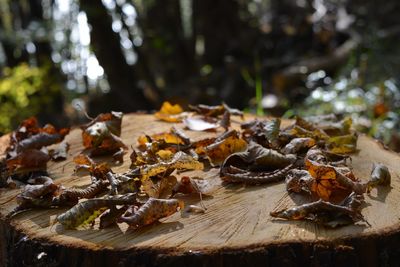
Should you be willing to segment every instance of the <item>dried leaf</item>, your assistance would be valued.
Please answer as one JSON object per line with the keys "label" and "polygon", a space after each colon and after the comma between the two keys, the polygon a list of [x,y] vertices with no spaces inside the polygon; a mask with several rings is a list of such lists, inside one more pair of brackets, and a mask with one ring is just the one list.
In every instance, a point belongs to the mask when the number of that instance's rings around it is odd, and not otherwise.
{"label": "dried leaf", "polygon": [[95,162],[87,155],[83,154],[79,154],[73,158],[73,162],[78,165],[75,166],[75,172],[82,169],[91,171],[90,170],[95,166]]}
{"label": "dried leaf", "polygon": [[323,130],[319,129],[318,128],[312,131],[305,129],[297,125],[295,125],[290,129],[287,132],[295,138],[298,137],[305,137],[312,138],[316,140],[327,140],[329,137]]}
{"label": "dried leaf", "polygon": [[295,138],[293,139],[280,151],[284,154],[296,154],[303,150],[308,149],[312,147],[316,144],[315,140],[312,138]]}
{"label": "dried leaf", "polygon": [[120,208],[112,207],[107,211],[105,211],[100,217],[99,229],[104,229],[113,226],[115,226],[117,223],[118,218],[119,218],[125,213],[129,206],[127,205],[124,206]]}
{"label": "dried leaf", "polygon": [[117,222],[124,222],[130,225],[131,227],[138,228],[155,223],[160,219],[171,215],[177,212],[179,209],[183,209],[183,202],[173,199],[165,200],[167,199],[161,199],[149,198],[147,202],[142,206],[140,208],[136,213],[131,216],[122,216]]}
{"label": "dried leaf", "polygon": [[67,154],[70,146],[66,141],[64,141],[58,145],[56,149],[50,151],[51,158],[56,161],[64,160],[67,158]]}
{"label": "dried leaf", "polygon": [[265,134],[271,147],[273,148],[277,148],[279,145],[278,137],[279,137],[280,128],[281,120],[278,118],[276,118],[269,121],[264,124],[264,128]]}
{"label": "dried leaf", "polygon": [[165,133],[160,133],[151,135],[149,140],[148,136],[143,135],[138,137],[138,142],[140,147],[146,147],[148,143],[150,143],[153,141],[163,141],[164,143],[171,144],[175,144],[184,145],[185,143],[185,141],[183,140],[178,136],[170,132],[171,133],[163,132]]}
{"label": "dried leaf", "polygon": [[243,139],[239,138],[237,131],[232,131],[225,134],[227,137],[220,140],[217,138],[214,143],[210,145],[205,148],[206,153],[212,165],[215,166],[221,165],[228,156],[234,153],[244,151],[247,147],[247,143]]}
{"label": "dried leaf", "polygon": [[80,226],[91,223],[105,211],[108,209],[117,205],[132,205],[137,203],[136,194],[131,194],[112,196],[101,198],[89,199],[85,201],[79,203],[64,213],[59,215],[56,220],[62,224],[66,229],[74,229]]}
{"label": "dried leaf", "polygon": [[166,198],[172,194],[173,194],[173,189],[177,183],[177,180],[175,176],[167,176],[169,177],[164,177],[160,179],[159,179],[155,182],[154,183],[152,179],[147,179],[147,180],[143,182],[141,190],[142,189],[149,197],[160,198]]}
{"label": "dried leaf", "polygon": [[184,117],[185,119],[186,115],[181,106],[177,104],[173,105],[167,101],[163,103],[161,108],[160,111],[156,112],[155,115],[156,118],[163,121],[176,123],[177,122],[181,122]]}
{"label": "dried leaf", "polygon": [[203,164],[184,152],[178,151],[171,160],[164,162],[157,163],[152,165],[146,165],[140,168],[140,174],[142,178],[142,182],[149,178],[156,175],[160,174],[164,174],[175,169],[184,169],[201,170],[205,167]]}
{"label": "dried leaf", "polygon": [[369,193],[372,189],[373,188],[379,185],[388,186],[390,186],[391,180],[391,175],[388,169],[385,165],[378,163],[373,163],[370,180],[368,181],[367,186],[367,192]]}
{"label": "dried leaf", "polygon": [[205,104],[193,105],[189,105],[189,108],[199,114],[208,117],[216,117],[222,115],[227,111],[230,115],[243,116],[243,114],[240,110],[229,107],[227,104],[223,103],[222,105],[213,106],[203,105]]}
{"label": "dried leaf", "polygon": [[348,134],[350,135],[347,135],[331,137],[327,140],[327,146],[329,150],[329,152],[339,154],[345,154],[352,153],[356,152],[357,144],[357,135],[353,134]]}
{"label": "dried leaf", "polygon": [[284,155],[280,153],[275,150],[265,148],[258,144],[251,142],[248,146],[246,151],[234,153],[227,158],[223,164],[223,166],[234,166],[242,169],[253,170],[274,170],[283,168],[295,162],[297,157],[294,155]]}
{"label": "dried leaf", "polygon": [[305,170],[293,169],[288,172],[288,173],[285,180],[286,188],[288,192],[297,192],[295,193],[305,192],[309,194],[311,194],[311,188],[314,182],[314,178],[310,175],[308,171]]}
{"label": "dried leaf", "polygon": [[121,125],[123,113],[119,112],[112,112],[98,115],[95,119],[88,124],[82,127],[83,131],[82,134],[83,144],[86,149],[91,149],[90,155],[95,156],[108,154],[112,154],[116,152],[121,148],[126,148],[119,136],[120,136],[121,132]]}
{"label": "dried leaf", "polygon": [[39,127],[36,118],[32,117],[23,121],[16,130],[12,133],[9,146],[7,150],[8,157],[16,156],[16,153],[29,149],[39,149],[45,146],[57,143],[62,141],[65,136],[69,133],[69,128],[65,128],[57,130],[54,126],[50,125],[49,124],[42,128]]}
{"label": "dried leaf", "polygon": [[50,156],[46,153],[40,150],[34,149],[29,149],[20,153],[16,156],[9,159],[6,162],[8,169],[13,170],[19,167],[19,168],[34,169],[40,169],[45,168],[47,163],[50,159]]}
{"label": "dried leaf", "polygon": [[333,193],[337,193],[344,190],[347,191],[353,191],[359,194],[364,193],[366,189],[365,185],[359,183],[351,180],[348,176],[346,176],[339,172],[332,166],[321,164],[306,158],[305,162],[305,166],[309,173],[315,179],[313,185],[312,183],[311,191],[324,200],[328,201]]}
{"label": "dried leaf", "polygon": [[295,207],[278,211],[271,212],[270,215],[274,217],[291,220],[309,220],[325,226],[333,228],[346,225],[353,224],[359,221],[365,221],[360,211],[363,198],[361,195],[351,194],[341,205],[337,205],[321,200],[314,202],[305,204]]}
{"label": "dried leaf", "polygon": [[191,194],[193,193],[200,194],[202,193],[199,187],[195,181],[189,177],[188,176],[185,176],[181,177],[180,181],[176,183],[176,184],[172,190],[172,194],[171,197],[178,193],[185,194]]}

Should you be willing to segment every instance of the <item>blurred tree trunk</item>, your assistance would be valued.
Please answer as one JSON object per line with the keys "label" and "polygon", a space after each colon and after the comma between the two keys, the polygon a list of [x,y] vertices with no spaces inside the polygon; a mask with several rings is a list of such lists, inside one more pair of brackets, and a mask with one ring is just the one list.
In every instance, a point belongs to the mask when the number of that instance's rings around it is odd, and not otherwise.
{"label": "blurred tree trunk", "polygon": [[108,13],[106,7],[98,0],[81,0],[80,8],[87,14],[88,22],[91,26],[91,45],[95,54],[104,70],[111,88],[110,93],[107,97],[107,103],[111,108],[124,111],[141,110],[148,110],[152,108],[150,103],[145,97],[142,91],[137,86],[138,81],[134,66],[127,65],[120,43],[120,36],[112,30],[112,19]]}
{"label": "blurred tree trunk", "polygon": [[190,77],[195,72],[196,68],[194,57],[194,52],[193,37],[184,37],[180,5],[180,0],[169,0],[167,1],[154,1],[146,5],[144,14],[139,14],[138,23],[143,32],[144,42],[141,48],[142,54],[147,57],[138,60],[146,60],[150,62],[152,67],[156,70],[156,74],[164,80],[164,84],[175,85]]}
{"label": "blurred tree trunk", "polygon": [[209,64],[213,66],[223,66],[225,56],[237,45],[242,26],[239,14],[239,5],[237,1],[233,0],[193,0],[193,10],[194,26],[197,37],[202,37],[204,41],[204,53],[203,58],[205,64]]}

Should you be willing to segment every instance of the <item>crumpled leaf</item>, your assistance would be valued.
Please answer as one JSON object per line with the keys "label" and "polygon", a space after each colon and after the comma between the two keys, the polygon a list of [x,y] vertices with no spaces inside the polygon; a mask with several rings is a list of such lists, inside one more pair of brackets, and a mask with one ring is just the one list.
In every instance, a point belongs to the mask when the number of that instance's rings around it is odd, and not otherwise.
{"label": "crumpled leaf", "polygon": [[122,122],[123,114],[124,113],[120,112],[111,111],[111,113],[102,113],[97,116],[97,117],[87,124],[82,127],[84,129],[90,128],[92,126],[97,123],[102,122],[111,133],[117,136],[121,136],[121,126]]}
{"label": "crumpled leaf", "polygon": [[159,219],[170,216],[175,213],[179,210],[182,210],[184,206],[183,202],[175,199],[163,199],[149,198],[145,204],[141,206],[139,210],[130,216],[122,216],[117,222],[124,222],[128,224],[132,227],[137,228],[143,227],[154,223],[158,221]]}
{"label": "crumpled leaf", "polygon": [[295,138],[298,137],[305,137],[312,138],[316,140],[326,140],[330,137],[322,130],[317,128],[317,129],[311,131],[303,128],[297,125],[294,125],[292,128],[287,131],[287,132]]}
{"label": "crumpled leaf", "polygon": [[270,216],[290,220],[308,220],[324,226],[334,228],[355,223],[359,221],[363,221],[366,222],[361,213],[361,207],[364,200],[362,196],[363,195],[351,194],[339,205],[334,204],[321,200],[286,209],[271,212]]}
{"label": "crumpled leaf", "polygon": [[214,130],[218,128],[220,126],[219,123],[215,122],[209,122],[201,118],[189,117],[191,118],[185,118],[183,121],[184,125],[189,129],[193,131],[205,131]]}
{"label": "crumpled leaf", "polygon": [[217,138],[213,137],[211,138],[207,138],[203,139],[193,142],[192,146],[197,154],[200,156],[202,156],[206,155],[206,147],[214,143],[216,139]]}
{"label": "crumpled leaf", "polygon": [[124,195],[108,196],[103,198],[99,198],[89,199],[85,201],[81,202],[77,204],[67,211],[59,215],[56,220],[60,223],[67,229],[74,229],[81,226],[91,223],[105,211],[108,209],[117,205],[133,205],[137,203],[136,194],[132,193]]}
{"label": "crumpled leaf", "polygon": [[296,154],[301,151],[313,147],[316,143],[314,139],[306,137],[307,138],[295,138],[290,141],[285,147],[281,149],[281,152],[284,154]]}
{"label": "crumpled leaf", "polygon": [[243,130],[242,134],[244,139],[248,142],[252,141],[257,143],[265,147],[270,147],[277,148],[280,144],[279,135],[280,137],[280,126],[281,120],[278,118],[267,121],[263,121],[255,120],[242,124],[241,127]]}
{"label": "crumpled leaf", "polygon": [[248,146],[246,151],[234,153],[227,157],[224,163],[223,162],[223,167],[228,165],[243,169],[252,170],[267,170],[269,171],[283,168],[295,162],[297,157],[294,155],[284,155],[275,150],[266,148],[252,141]]}
{"label": "crumpled leaf", "polygon": [[141,187],[142,191],[146,193],[149,197],[160,198],[167,198],[167,197],[172,195],[173,193],[173,189],[177,183],[177,179],[176,177],[171,175],[171,176],[160,178],[162,179],[157,179],[157,181],[153,181],[152,179],[148,179],[144,181]]}
{"label": "crumpled leaf", "polygon": [[82,133],[83,144],[86,149],[90,149],[90,154],[93,156],[108,154],[112,154],[116,152],[121,148],[126,148],[119,136],[120,136],[121,132],[121,125],[123,113],[121,112],[112,112],[98,115],[95,119],[86,125],[82,127],[83,132]]}
{"label": "crumpled leaf", "polygon": [[76,164],[75,168],[75,172],[82,169],[85,170],[90,170],[95,166],[95,162],[87,155],[83,154],[79,154],[73,158],[73,162]]}
{"label": "crumpled leaf", "polygon": [[311,187],[314,182],[314,178],[311,176],[307,170],[291,169],[286,176],[285,180],[286,188],[288,192],[293,192],[297,193],[304,192],[311,194]]}
{"label": "crumpled leaf", "polygon": [[179,182],[178,181],[172,190],[172,194],[171,197],[178,193],[185,194],[194,194],[192,193],[200,194],[202,193],[199,187],[195,181],[195,180],[187,176],[182,176]]}
{"label": "crumpled leaf", "polygon": [[177,104],[173,105],[167,101],[162,104],[160,111],[159,111],[155,113],[155,117],[160,120],[162,120],[168,122],[176,123],[177,122],[181,122],[183,118],[187,116],[183,111],[182,107],[181,106]]}
{"label": "crumpled leaf", "polygon": [[379,185],[388,186],[390,186],[391,180],[391,175],[388,168],[384,165],[380,163],[373,163],[370,180],[368,181],[367,186],[367,192],[369,193],[372,189],[373,188]]}
{"label": "crumpled leaf", "polygon": [[64,160],[67,158],[67,154],[70,146],[66,141],[64,141],[58,145],[55,149],[49,151],[52,159],[56,161],[63,160]]}
{"label": "crumpled leaf", "polygon": [[216,139],[214,143],[209,145],[205,148],[206,154],[210,161],[211,165],[217,166],[223,163],[226,158],[230,155],[234,153],[243,151],[247,148],[247,144],[244,140],[240,138],[238,133],[234,130],[230,130],[232,131],[227,132],[221,136]]}
{"label": "crumpled leaf", "polygon": [[229,107],[227,104],[223,103],[223,104],[215,106],[210,106],[202,104],[196,105],[189,105],[189,108],[199,114],[208,117],[216,117],[222,115],[226,112],[227,112],[231,115],[239,116],[243,117],[243,112],[240,111],[240,110]]}
{"label": "crumpled leaf", "polygon": [[355,134],[349,134],[347,135],[330,137],[327,141],[327,146],[329,150],[329,152],[337,154],[347,154],[356,152],[357,148],[357,135]]}
{"label": "crumpled leaf", "polygon": [[279,142],[278,140],[280,129],[281,119],[279,118],[275,118],[265,123],[264,126],[265,134],[272,148],[276,148],[279,146]]}
{"label": "crumpled leaf", "polygon": [[142,181],[144,181],[149,178],[156,175],[171,172],[175,169],[201,170],[204,168],[204,164],[196,160],[191,156],[181,151],[178,151],[171,160],[163,162],[163,161],[155,164],[149,165],[145,165],[140,167],[140,173]]}
{"label": "crumpled leaf", "polygon": [[13,170],[19,168],[24,168],[32,170],[33,169],[42,169],[46,168],[46,163],[50,160],[50,156],[47,153],[37,149],[29,149],[20,153],[13,157],[6,160],[6,163],[9,170]]}
{"label": "crumpled leaf", "polygon": [[69,128],[63,128],[58,130],[53,126],[49,124],[46,125],[42,128],[39,127],[37,119],[34,116],[23,121],[19,126],[12,134],[9,147],[7,151],[22,151],[28,149],[39,149],[46,146],[56,143],[61,142],[65,136],[69,133]]}
{"label": "crumpled leaf", "polygon": [[[305,121],[310,124],[313,124],[314,127],[322,130],[327,134],[330,136],[346,135],[351,133],[352,120],[351,117],[346,117],[342,120],[338,121],[337,117],[333,115],[331,116],[327,115],[329,116],[321,117],[314,117],[304,118],[304,122]],[[302,125],[298,124],[299,125],[303,127]]]}
{"label": "crumpled leaf", "polygon": [[319,163],[311,160],[306,157],[305,162],[305,166],[309,173],[315,180],[311,187],[311,191],[321,198],[326,201],[330,200],[332,194],[337,193],[344,193],[349,191],[353,191],[359,194],[365,193],[366,186],[358,182],[351,179],[354,175],[350,172],[347,176],[336,170],[336,168],[332,166]]}
{"label": "crumpled leaf", "polygon": [[[145,148],[149,142],[156,141],[163,141],[164,143],[171,144],[183,145],[186,143],[181,138],[173,133],[169,132],[164,132],[162,133],[154,134],[150,136],[149,136],[144,135],[139,136],[138,139],[139,147],[141,147]],[[149,137],[150,137],[150,141],[149,138]]]}

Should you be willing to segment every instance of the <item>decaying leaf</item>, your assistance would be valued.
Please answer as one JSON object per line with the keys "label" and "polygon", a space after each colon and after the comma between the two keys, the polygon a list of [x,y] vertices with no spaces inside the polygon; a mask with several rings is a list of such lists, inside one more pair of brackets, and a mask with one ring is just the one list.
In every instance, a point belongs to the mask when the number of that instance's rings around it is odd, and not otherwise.
{"label": "decaying leaf", "polygon": [[176,199],[161,199],[149,198],[146,203],[142,206],[140,208],[136,213],[130,216],[123,216],[117,220],[120,222],[124,222],[128,224],[134,228],[138,228],[155,223],[160,219],[171,215],[178,211],[183,209],[183,202]]}
{"label": "decaying leaf", "polygon": [[47,153],[37,149],[28,149],[30,150],[25,150],[22,152],[11,158],[7,159],[6,163],[9,170],[13,170],[19,167],[20,168],[31,169],[29,170],[38,169],[45,169],[47,163],[50,159],[50,157]]}
{"label": "decaying leaf", "polygon": [[67,158],[67,154],[70,146],[68,142],[64,141],[58,145],[54,150],[50,150],[49,152],[51,156],[52,159],[56,161],[63,160],[64,160]]}
{"label": "decaying leaf", "polygon": [[22,211],[33,208],[50,208],[53,204],[53,199],[60,187],[56,185],[50,177],[45,183],[32,185],[29,184],[23,187],[23,190],[18,194],[16,198],[18,206],[11,212],[6,217],[11,217],[17,213]]}
{"label": "decaying leaf", "polygon": [[330,137],[327,141],[327,146],[330,152],[332,153],[341,154],[345,154],[352,153],[356,152],[357,144],[357,135],[355,134],[350,134],[346,135]]}
{"label": "decaying leaf", "polygon": [[158,198],[167,198],[167,197],[172,195],[173,193],[173,189],[177,183],[177,179],[175,176],[169,175],[171,176],[161,178],[161,179],[149,179],[146,180],[142,183],[141,190],[146,193],[149,197]]}
{"label": "decaying leaf", "polygon": [[276,150],[265,148],[258,144],[253,142],[251,142],[247,147],[246,151],[234,153],[227,157],[222,166],[232,166],[243,169],[252,170],[265,171],[269,171],[283,168],[295,162],[296,160],[296,156],[291,154],[285,155],[278,152]]}
{"label": "decaying leaf", "polygon": [[308,171],[305,170],[293,169],[287,173],[285,180],[286,188],[288,192],[293,192],[297,193],[304,192],[310,194],[311,194],[311,188],[314,182],[314,178],[310,175]]}
{"label": "decaying leaf", "polygon": [[144,181],[149,178],[156,175],[160,174],[164,174],[168,172],[171,172],[176,169],[200,170],[204,168],[204,164],[196,160],[191,156],[183,152],[178,151],[171,160],[165,162],[161,162],[151,165],[146,165],[140,168],[140,173],[142,181]]}
{"label": "decaying leaf", "polygon": [[126,148],[119,136],[120,136],[121,132],[121,125],[123,113],[119,112],[112,112],[98,115],[95,119],[86,125],[82,126],[82,134],[83,144],[86,149],[90,149],[90,155],[96,156],[108,154],[112,154],[116,152],[121,148]]}
{"label": "decaying leaf", "polygon": [[280,144],[279,136],[280,134],[280,127],[281,121],[279,118],[275,118],[275,119],[263,121],[255,120],[242,124],[241,127],[243,130],[242,134],[244,138],[248,142],[252,141],[257,143],[265,147],[270,147],[277,148]]}
{"label": "decaying leaf", "polygon": [[88,186],[84,188],[71,188],[65,189],[60,193],[59,198],[62,199],[70,199],[68,200],[87,198],[87,199],[92,198],[103,192],[105,192],[109,183],[107,181],[103,180],[97,180],[92,183]]}
{"label": "decaying leaf", "polygon": [[147,136],[143,135],[138,137],[138,141],[139,147],[143,147],[144,148],[154,141],[161,141],[166,144],[184,145],[186,143],[180,137],[175,134],[171,132],[163,132],[165,133],[161,133],[150,135],[152,136]]}
{"label": "decaying leaf", "polygon": [[191,193],[201,194],[201,192],[195,181],[191,179],[191,178],[187,176],[183,176],[177,184],[176,182],[176,184],[172,190],[172,194],[171,197],[176,196],[174,195],[178,193],[185,194],[193,194]]}
{"label": "decaying leaf", "polygon": [[86,170],[90,171],[95,165],[95,162],[87,155],[83,154],[79,154],[73,158],[73,162],[76,164],[75,168],[75,172],[76,172],[82,169],[82,170]]}
{"label": "decaying leaf", "polygon": [[293,127],[286,131],[294,138],[299,137],[305,137],[312,138],[316,140],[327,140],[329,137],[323,130],[319,129],[311,130],[305,129],[297,125],[294,125]]}
{"label": "decaying leaf", "polygon": [[265,134],[271,147],[273,148],[277,148],[279,145],[279,139],[278,141],[279,136],[281,120],[279,118],[275,118],[269,121],[264,124],[264,128]]}
{"label": "decaying leaf", "polygon": [[110,227],[116,225],[117,223],[118,218],[119,218],[125,213],[129,206],[127,205],[118,208],[114,206],[113,206],[108,210],[103,213],[100,217],[100,219],[99,228],[102,229]]}
{"label": "decaying leaf", "polygon": [[308,149],[314,146],[316,144],[315,139],[306,137],[307,138],[295,138],[290,141],[281,151],[284,154],[296,154],[301,151],[304,150]]}
{"label": "decaying leaf", "polygon": [[208,117],[216,117],[222,115],[227,112],[231,115],[244,117],[243,116],[243,112],[240,111],[240,110],[229,107],[227,104],[223,103],[223,104],[215,106],[210,106],[202,104],[196,105],[189,105],[189,108],[199,114]]}
{"label": "decaying leaf", "polygon": [[285,155],[281,154],[275,150],[265,148],[258,144],[253,142],[251,142],[248,146],[246,151],[234,153],[227,157],[220,170],[220,176],[224,181],[237,183],[258,184],[269,183],[278,181],[284,178],[287,173],[293,166],[293,165],[296,160],[296,155]]}
{"label": "decaying leaf", "polygon": [[105,211],[108,209],[117,205],[133,205],[137,203],[136,194],[130,193],[131,194],[122,195],[110,196],[103,198],[95,198],[84,201],[77,204],[73,207],[64,213],[60,214],[55,220],[60,223],[67,229],[74,229],[80,226],[91,223]]}
{"label": "decaying leaf", "polygon": [[349,117],[344,118],[344,119],[339,121],[335,115],[330,115],[322,117],[320,116],[308,117],[304,119],[304,120],[315,125],[313,126],[322,130],[330,136],[334,136],[345,135],[350,134],[351,130],[352,123],[352,119]]}
{"label": "decaying leaf", "polygon": [[391,175],[387,167],[384,165],[380,163],[373,163],[370,179],[367,184],[367,192],[369,193],[372,189],[373,188],[379,185],[388,186],[390,186],[391,180]]}
{"label": "decaying leaf", "polygon": [[308,203],[295,207],[278,211],[271,212],[270,216],[290,220],[309,220],[328,227],[334,228],[355,223],[359,221],[365,221],[360,211],[363,200],[362,195],[352,194],[340,205],[336,205],[322,200],[315,201],[317,202]]}
{"label": "decaying leaf", "polygon": [[58,186],[51,181],[52,182],[47,182],[43,184],[37,185],[26,185],[22,191],[17,197],[17,203],[20,204],[22,203],[18,200],[22,197],[33,198],[38,198],[51,194],[51,195],[57,191],[58,190]]}
{"label": "decaying leaf", "polygon": [[182,107],[181,106],[177,104],[173,105],[167,101],[162,104],[160,111],[159,111],[155,113],[155,117],[160,120],[164,120],[163,121],[176,123],[177,122],[181,122],[183,118],[187,116],[183,111]]}
{"label": "decaying leaf", "polygon": [[26,150],[37,149],[57,143],[61,142],[64,138],[69,132],[69,128],[63,128],[58,130],[53,126],[49,124],[41,128],[38,125],[36,118],[32,117],[23,121],[16,130],[12,133],[9,146],[7,150],[8,157],[13,157],[17,155],[17,154]]}
{"label": "decaying leaf", "polygon": [[356,181],[351,180],[349,177],[344,175],[340,172],[335,169],[335,167],[329,165],[321,164],[306,158],[305,163],[306,168],[310,174],[314,179],[314,183],[312,184],[311,191],[317,195],[323,200],[328,201],[333,193],[338,192],[342,190],[346,190],[350,192],[355,192],[358,194],[364,193],[366,189],[365,185],[362,184]]}
{"label": "decaying leaf", "polygon": [[206,154],[209,159],[212,166],[216,166],[221,165],[228,156],[234,153],[243,151],[247,148],[247,144],[244,140],[240,138],[236,130],[232,130],[225,133],[216,139],[215,138],[215,142],[205,147]]}
{"label": "decaying leaf", "polygon": [[293,166],[293,164],[289,164],[289,165],[283,168],[272,171],[249,171],[238,168],[230,165],[222,167],[220,171],[220,176],[223,181],[233,183],[243,183],[253,185],[271,183],[279,181],[283,179],[288,172]]}

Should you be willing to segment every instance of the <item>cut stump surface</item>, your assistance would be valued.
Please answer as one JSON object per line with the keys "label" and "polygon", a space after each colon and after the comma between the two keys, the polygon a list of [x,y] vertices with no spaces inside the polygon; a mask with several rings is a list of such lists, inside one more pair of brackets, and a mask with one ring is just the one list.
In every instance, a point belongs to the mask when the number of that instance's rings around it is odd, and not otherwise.
{"label": "cut stump surface", "polygon": [[[295,195],[287,193],[283,182],[256,186],[232,185],[222,185],[218,174],[219,169],[191,172],[185,172],[184,175],[197,176],[210,182],[208,196],[203,200],[207,210],[205,214],[177,213],[163,220],[159,223],[137,230],[130,230],[125,223],[113,228],[99,230],[97,225],[93,228],[74,230],[66,230],[59,224],[52,226],[55,217],[67,209],[32,210],[17,215],[9,222],[3,217],[16,207],[15,197],[21,190],[0,189],[0,265],[17,266],[22,260],[27,266],[41,260],[38,256],[43,251],[44,258],[55,266],[106,266],[110,264],[117,266],[140,264],[151,266],[159,265],[184,266],[200,266],[209,264],[215,266],[240,266],[244,263],[256,265],[321,264],[329,259],[330,265],[354,265],[372,266],[384,262],[399,262],[400,179],[400,158],[398,154],[387,150],[379,143],[368,137],[361,135],[358,140],[359,153],[352,155],[351,163],[355,176],[368,181],[373,162],[384,163],[389,169],[392,176],[391,188],[380,187],[365,196],[367,204],[362,213],[371,226],[362,223],[335,229],[329,229],[309,222],[276,220],[269,215],[272,210],[295,206],[301,199]],[[82,150],[81,129],[75,129],[65,138],[70,144],[69,158],[65,161],[48,163],[48,171],[56,183],[67,187],[82,186],[90,183],[90,176],[78,176],[73,174],[72,158]],[[151,134],[168,131],[173,124],[158,121],[151,115],[130,114],[123,117],[122,140],[129,146],[136,146],[138,135]],[[112,167],[114,172],[124,172],[130,167],[129,152],[124,157],[124,164]],[[194,140],[217,134],[210,133],[185,131]],[[186,204],[199,204],[197,197],[184,197]],[[3,151],[8,141],[6,135],[0,139],[0,147]],[[183,128],[182,124],[174,124],[179,128]]]}

